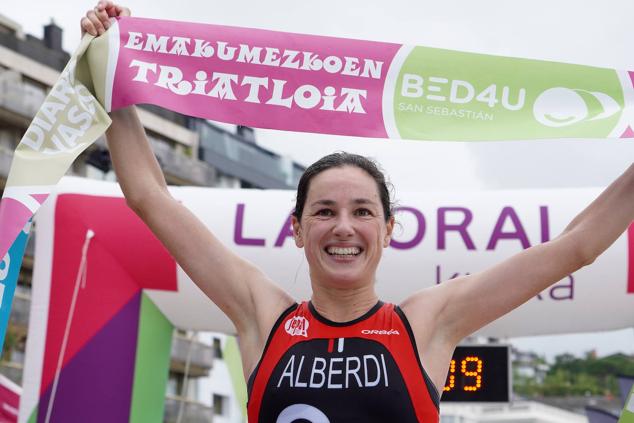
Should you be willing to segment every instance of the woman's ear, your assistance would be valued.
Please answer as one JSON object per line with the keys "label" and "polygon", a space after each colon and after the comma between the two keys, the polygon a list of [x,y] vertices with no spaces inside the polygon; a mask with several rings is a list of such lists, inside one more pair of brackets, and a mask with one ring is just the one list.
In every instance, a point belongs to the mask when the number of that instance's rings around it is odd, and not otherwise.
{"label": "woman's ear", "polygon": [[295,215],[291,216],[291,220],[295,245],[299,248],[303,248],[304,244],[302,236],[301,225]]}
{"label": "woman's ear", "polygon": [[386,248],[390,245],[391,238],[395,222],[395,220],[394,216],[391,216],[386,224],[386,233],[383,244],[383,247]]}

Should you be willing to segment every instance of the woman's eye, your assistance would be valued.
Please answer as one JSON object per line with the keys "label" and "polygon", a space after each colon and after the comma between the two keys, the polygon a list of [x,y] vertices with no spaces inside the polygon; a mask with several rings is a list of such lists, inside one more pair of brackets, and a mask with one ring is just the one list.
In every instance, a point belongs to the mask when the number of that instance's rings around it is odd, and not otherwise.
{"label": "woman's eye", "polygon": [[334,214],[332,210],[328,209],[322,209],[315,213],[319,216],[331,216]]}
{"label": "woman's eye", "polygon": [[364,217],[367,216],[371,216],[371,214],[370,210],[366,209],[358,209],[356,212],[357,215],[360,216]]}

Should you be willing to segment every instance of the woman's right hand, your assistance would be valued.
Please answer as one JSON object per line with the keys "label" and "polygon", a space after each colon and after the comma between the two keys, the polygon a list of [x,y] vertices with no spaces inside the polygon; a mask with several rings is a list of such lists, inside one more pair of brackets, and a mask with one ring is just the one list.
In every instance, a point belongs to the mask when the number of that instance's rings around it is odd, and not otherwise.
{"label": "woman's right hand", "polygon": [[113,17],[124,16],[130,16],[131,13],[129,8],[115,4],[112,0],[103,0],[98,2],[94,9],[87,11],[86,15],[81,19],[80,23],[82,34],[89,33],[90,35],[97,36],[101,35],[109,28],[110,24],[109,18]]}

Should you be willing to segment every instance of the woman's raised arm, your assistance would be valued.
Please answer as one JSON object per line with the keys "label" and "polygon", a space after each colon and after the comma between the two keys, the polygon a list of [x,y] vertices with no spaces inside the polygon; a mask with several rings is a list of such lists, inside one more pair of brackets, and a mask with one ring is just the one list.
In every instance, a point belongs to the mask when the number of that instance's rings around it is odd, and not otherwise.
{"label": "woman's raised arm", "polygon": [[525,250],[482,272],[449,280],[433,287],[419,291],[403,302],[401,306],[411,323],[416,339],[420,355],[436,387],[442,387],[446,377],[449,362],[456,345],[464,338],[494,320],[504,315],[529,300],[549,286],[582,267],[591,263],[625,231],[634,218],[634,164],[628,170],[608,187],[598,198],[570,222],[561,235],[550,241]]}
{"label": "woman's raised arm", "polygon": [[[582,267],[591,263],[625,231],[634,219],[634,165],[630,165],[628,169],[596,198],[591,204],[574,218],[560,235],[552,240],[525,250],[482,272],[446,281],[435,288],[434,301],[437,311],[435,329],[441,337],[451,342],[456,342],[529,300],[549,286]],[[415,314],[415,303],[427,296],[421,291],[408,300],[408,307]]]}
{"label": "woman's raised arm", "polygon": [[[281,312],[293,302],[290,296],[270,280],[253,265],[230,251],[193,214],[170,195],[163,174],[151,148],[134,106],[111,112],[112,123],[106,134],[113,165],[128,205],[135,211],[165,246],[183,269],[201,289],[232,320],[242,338],[241,343],[244,350],[253,351],[256,361],[270,329]],[[107,27],[108,17],[129,15],[129,10],[108,1],[101,1],[95,9],[88,12],[81,22],[82,29],[94,35],[102,34]]]}

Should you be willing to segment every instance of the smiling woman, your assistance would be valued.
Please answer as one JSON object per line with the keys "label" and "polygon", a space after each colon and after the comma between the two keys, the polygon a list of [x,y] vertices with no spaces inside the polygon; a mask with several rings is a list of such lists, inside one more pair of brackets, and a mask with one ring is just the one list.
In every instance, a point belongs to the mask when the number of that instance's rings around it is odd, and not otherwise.
{"label": "smiling woman", "polygon": [[[336,153],[323,158],[308,168],[300,180],[298,188],[297,202],[292,221],[297,246],[305,249],[314,291],[315,285],[336,290],[343,288],[369,289],[373,284],[382,249],[388,247],[394,223],[387,187],[383,176],[374,163],[361,156],[345,153]],[[372,306],[377,300],[374,294],[368,300]],[[345,321],[350,310],[338,318]]]}
{"label": "smiling woman", "polygon": [[[249,391],[248,413],[250,422],[292,422],[300,420],[315,422],[438,422],[438,402],[455,347],[461,339],[507,313],[577,269],[592,262],[628,227],[634,216],[634,165],[570,223],[557,238],[527,249],[484,272],[460,277],[412,294],[398,305],[383,303],[375,293],[375,275],[384,249],[390,244],[394,221],[386,178],[370,159],[342,152],[326,156],[308,168],[300,181],[292,223],[296,246],[305,249],[313,292],[309,301],[297,302],[253,265],[229,250],[188,210],[172,197],[133,107],[111,112],[112,124],[107,133],[113,164],[129,206],[141,217],[195,283],[233,321],[239,335],[241,356]],[[102,33],[110,17],[130,14],[127,9],[103,0],[81,20],[83,30],[95,35]],[[508,281],[512,279],[515,287],[510,291]]]}

